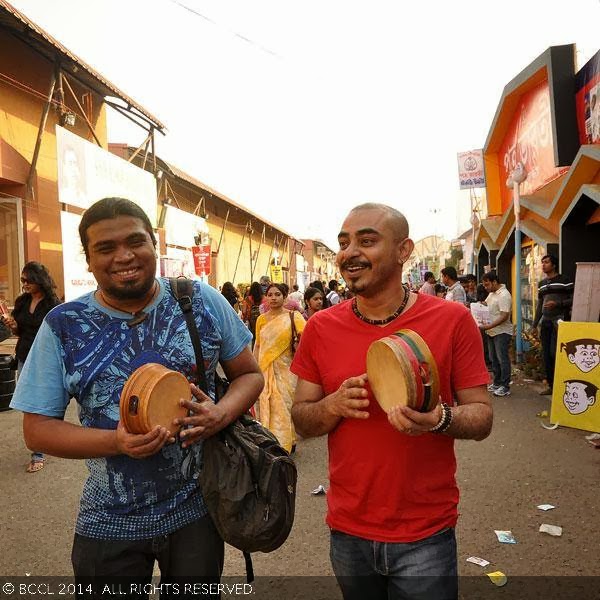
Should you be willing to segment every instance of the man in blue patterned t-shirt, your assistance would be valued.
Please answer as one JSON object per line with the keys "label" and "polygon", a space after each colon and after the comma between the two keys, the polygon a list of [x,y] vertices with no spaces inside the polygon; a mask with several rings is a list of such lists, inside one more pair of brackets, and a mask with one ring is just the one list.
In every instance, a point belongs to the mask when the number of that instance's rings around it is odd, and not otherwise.
{"label": "man in blue patterned t-shirt", "polygon": [[[72,554],[75,577],[126,576],[149,582],[156,559],[165,580],[183,577],[217,580],[222,573],[224,546],[210,519],[197,484],[182,475],[182,462],[186,452],[201,453],[202,440],[218,432],[253,405],[263,386],[263,377],[248,347],[252,336],[222,295],[206,284],[194,282],[193,311],[201,339],[207,379],[211,383],[219,361],[232,384],[218,404],[191,385],[195,402],[184,402],[191,415],[181,420],[185,428],[176,440],[172,432],[161,426],[146,434],[129,434],[119,419],[119,399],[125,381],[141,364],[158,363],[180,372],[192,380],[195,367],[194,353],[185,320],[166,279],[156,279],[156,240],[148,217],[135,203],[119,198],[104,198],[88,209],[83,215],[79,231],[89,268],[98,282],[98,289],[50,312],[41,327],[18,382],[11,406],[24,412],[24,435],[28,446],[58,457],[87,459],[89,474],[82,494]],[[70,397],[77,399],[81,426],[62,421]]]}

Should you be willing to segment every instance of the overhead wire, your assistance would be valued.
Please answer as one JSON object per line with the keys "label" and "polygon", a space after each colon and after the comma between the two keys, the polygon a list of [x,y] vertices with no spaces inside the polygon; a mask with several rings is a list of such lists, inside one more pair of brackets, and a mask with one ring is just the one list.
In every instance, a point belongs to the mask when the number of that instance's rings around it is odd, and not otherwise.
{"label": "overhead wire", "polygon": [[216,27],[224,29],[236,37],[248,44],[256,47],[264,52],[269,54],[280,59],[283,58],[275,52],[247,37],[231,29],[224,27],[219,23],[207,16],[181,2],[178,0],[168,0],[172,3],[203,19],[212,25]]}

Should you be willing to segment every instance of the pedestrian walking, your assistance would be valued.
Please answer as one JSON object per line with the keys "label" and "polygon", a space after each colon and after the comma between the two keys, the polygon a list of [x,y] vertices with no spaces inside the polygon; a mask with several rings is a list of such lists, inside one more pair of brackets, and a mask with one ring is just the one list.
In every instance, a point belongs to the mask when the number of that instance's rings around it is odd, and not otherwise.
{"label": "pedestrian walking", "polygon": [[[393,208],[379,204],[364,204],[353,209],[346,218],[339,234],[338,267],[349,289],[355,293],[354,299],[318,313],[308,321],[291,370],[299,377],[292,413],[298,432],[304,437],[328,434],[330,488],[327,493],[332,565],[345,599],[457,598],[457,566],[454,528],[457,520],[458,491],[455,479],[454,438],[483,440],[490,432],[493,412],[484,386],[488,381],[479,332],[469,312],[458,303],[443,303],[425,294],[412,294],[402,283],[403,264],[408,261],[414,247],[405,217]],[[398,405],[387,416],[369,392],[365,370],[367,350],[372,342],[404,328],[415,330],[427,343],[439,368],[441,402],[425,414]]]}
{"label": "pedestrian walking", "polygon": [[546,277],[538,285],[538,298],[534,320],[531,333],[537,333],[537,326],[541,326],[539,335],[542,349],[547,385],[545,389],[540,392],[541,395],[552,395],[556,355],[558,320],[569,320],[573,300],[574,284],[565,276],[558,273],[558,259],[552,255],[547,255],[542,258],[542,270]]}
{"label": "pedestrian walking", "polygon": [[307,320],[311,317],[317,312],[321,310],[323,306],[323,296],[321,292],[318,288],[308,287],[304,294],[304,302],[307,309],[302,313],[305,320]]}
{"label": "pedestrian walking", "polygon": [[323,303],[322,308],[325,309],[330,307],[331,305],[327,297],[328,292],[329,294],[329,290],[328,288],[326,292],[322,282],[318,280],[316,280],[310,284],[310,287],[314,287],[320,290],[322,294],[323,298]]}
{"label": "pedestrian walking", "polygon": [[242,311],[242,319],[246,324],[252,334],[252,341],[254,345],[256,337],[256,322],[261,313],[260,310],[263,300],[263,294],[262,287],[259,282],[253,282],[250,287],[249,293],[244,300],[244,303]]}
{"label": "pedestrian walking", "polygon": [[483,285],[488,293],[486,301],[489,310],[490,324],[480,325],[480,329],[488,335],[488,345],[493,374],[493,382],[488,385],[488,390],[496,396],[510,396],[511,364],[509,350],[513,332],[513,326],[510,319],[512,307],[512,297],[505,285],[500,283],[497,275],[493,270],[482,276]]}
{"label": "pedestrian walking", "polygon": [[435,288],[436,282],[434,274],[430,270],[424,273],[423,278],[424,282],[419,290],[419,293],[435,296]]}
{"label": "pedestrian walking", "polygon": [[441,278],[443,283],[447,288],[445,299],[449,301],[458,302],[462,304],[466,304],[466,293],[460,282],[455,268],[451,266],[441,269]]}
{"label": "pedestrian walking", "polygon": [[340,297],[338,293],[339,283],[335,280],[330,280],[328,285],[329,291],[326,297],[332,307],[340,302]]}
{"label": "pedestrian walking", "polygon": [[296,301],[299,305],[302,312],[305,308],[304,301],[304,295],[301,291],[300,293],[298,284],[292,284],[293,291],[289,295],[289,299]]}
{"label": "pedestrian walking", "polygon": [[230,281],[226,281],[223,285],[221,289],[221,293],[226,299],[232,307],[237,313],[240,309],[240,301],[238,292]]}
{"label": "pedestrian walking", "polygon": [[[49,311],[61,302],[56,294],[56,285],[46,266],[38,262],[30,261],[24,267],[21,273],[21,281],[23,293],[15,299],[14,307],[10,317],[3,317],[4,322],[10,329],[13,335],[18,335],[18,340],[15,349],[15,355],[17,362],[17,377],[20,375],[33,343],[45,317]],[[43,452],[31,452],[30,461],[26,468],[26,472],[31,473],[40,471],[44,466],[44,457]]]}
{"label": "pedestrian walking", "polygon": [[[83,489],[72,552],[75,581],[88,583],[94,578],[117,577],[140,584],[151,583],[154,563],[158,561],[163,581],[219,582],[223,566],[224,545],[208,513],[199,486],[181,472],[187,453],[201,454],[203,440],[220,431],[255,403],[264,381],[248,347],[251,335],[219,291],[199,281],[193,281],[192,312],[200,333],[210,394],[214,394],[214,372],[219,361],[232,384],[217,404],[195,386],[190,386],[194,401],[182,400],[190,415],[173,423],[173,429],[157,426],[149,434],[130,434],[119,419],[119,399],[126,380],[141,364],[159,363],[192,379],[196,373],[195,356],[185,319],[166,279],[156,279],[156,241],[149,218],[137,204],[121,198],[105,198],[92,205],[82,216],[79,232],[87,262],[99,289],[60,306],[48,314],[37,335],[15,391],[11,407],[24,412],[23,427],[27,445],[56,456],[88,459],[89,474]],[[80,425],[62,421],[70,397],[78,400]],[[184,427],[177,440],[175,430]]]}
{"label": "pedestrian walking", "polygon": [[294,332],[299,339],[304,329],[305,322],[299,311],[290,311],[284,308],[286,289],[282,284],[272,284],[268,287],[266,297],[270,306],[269,311],[259,316],[256,325],[256,343],[254,347],[254,353],[265,380],[265,386],[258,400],[257,407],[259,421],[276,436],[280,444],[290,453],[295,442],[295,432],[291,419],[291,408],[296,381],[296,377],[289,371],[294,351]]}

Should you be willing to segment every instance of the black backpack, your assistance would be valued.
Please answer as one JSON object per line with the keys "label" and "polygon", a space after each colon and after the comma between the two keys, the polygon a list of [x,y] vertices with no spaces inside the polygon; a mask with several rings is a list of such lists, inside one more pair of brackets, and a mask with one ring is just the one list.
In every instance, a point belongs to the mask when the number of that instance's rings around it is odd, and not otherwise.
{"label": "black backpack", "polygon": [[[243,415],[216,435],[205,440],[203,446],[203,463],[197,474],[199,484],[209,513],[219,533],[225,542],[243,551],[249,582],[254,580],[250,552],[270,552],[280,547],[288,537],[294,521],[297,473],[295,464],[273,434],[249,415]],[[196,356],[198,385],[206,394],[208,389],[200,339],[192,311],[193,283],[185,278],[171,278],[171,288],[184,314]],[[216,390],[226,389],[226,384],[216,375]]]}

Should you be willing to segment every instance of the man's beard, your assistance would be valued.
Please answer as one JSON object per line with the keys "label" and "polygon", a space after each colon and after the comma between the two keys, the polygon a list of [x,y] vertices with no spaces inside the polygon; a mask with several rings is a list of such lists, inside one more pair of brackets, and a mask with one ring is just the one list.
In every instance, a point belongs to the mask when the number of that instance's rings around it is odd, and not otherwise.
{"label": "man's beard", "polygon": [[119,300],[134,300],[143,298],[150,290],[153,287],[155,279],[153,274],[139,284],[131,283],[125,283],[124,287],[108,287],[103,290],[107,295]]}

